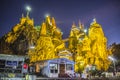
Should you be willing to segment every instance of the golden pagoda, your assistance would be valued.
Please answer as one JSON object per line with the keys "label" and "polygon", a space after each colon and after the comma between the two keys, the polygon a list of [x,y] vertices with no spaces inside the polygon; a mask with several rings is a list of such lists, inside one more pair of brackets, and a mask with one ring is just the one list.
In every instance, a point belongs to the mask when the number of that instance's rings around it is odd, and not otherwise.
{"label": "golden pagoda", "polygon": [[102,29],[101,25],[97,23],[96,19],[93,19],[93,21],[90,26],[89,30],[89,34],[88,35],[91,41],[91,52],[93,56],[92,55],[90,59],[92,60],[90,60],[91,64],[95,64],[96,65],[98,70],[107,70],[109,66],[110,62],[108,61],[108,57],[109,53],[107,53],[107,38],[106,38]]}
{"label": "golden pagoda", "polygon": [[64,49],[65,47],[65,45],[62,40],[62,33],[59,28],[57,28],[54,18],[51,19],[50,16],[47,16],[46,19],[46,21],[42,23],[39,37],[37,40],[34,50],[33,49],[29,51],[29,54],[28,54],[30,58],[30,62],[34,62],[43,60],[47,60],[51,59],[58,58],[58,51]]}
{"label": "golden pagoda", "polygon": [[[77,27],[75,23],[74,22],[71,28],[69,37],[68,38],[64,40],[62,37],[63,34],[61,30],[57,26],[54,18],[49,16],[48,15],[43,23],[41,24],[38,31],[34,25],[34,20],[29,18],[28,14],[26,17],[22,16],[19,23],[13,27],[12,31],[8,33],[5,37],[5,42],[7,43],[14,48],[15,47],[16,51],[21,51],[24,49],[21,47],[27,45],[27,47],[24,52],[25,53],[29,56],[30,62],[35,62],[43,60],[48,60],[56,58],[63,58],[63,57],[74,61],[75,63],[75,71],[83,70],[84,69],[89,65],[95,65],[97,70],[107,70],[109,66],[110,62],[109,63],[108,57],[110,54],[107,49],[107,39],[105,36],[101,25],[97,23],[96,19],[93,19],[93,22],[91,23],[89,28],[87,32],[85,31],[84,26],[80,21]],[[68,41],[68,48],[64,43]],[[14,44],[17,46],[12,46]],[[67,55],[67,57],[65,56],[62,55]],[[16,45],[17,43],[18,45]],[[60,56],[61,55],[63,56]]]}
{"label": "golden pagoda", "polygon": [[100,24],[97,23],[96,19],[93,19],[93,22],[91,24],[89,29],[87,33],[83,30],[85,30],[83,24],[82,25],[79,21],[79,27],[76,27],[75,24],[73,24],[70,32],[69,41],[69,45],[68,47],[73,54],[73,59],[75,62],[75,70],[77,71],[81,69],[82,66],[82,69],[85,69],[85,65],[87,67],[89,65],[91,66],[92,65],[96,66],[96,69],[101,70],[107,70],[109,66],[110,63],[108,59],[108,55],[111,53],[108,53],[107,48],[107,39],[104,35],[104,33]]}

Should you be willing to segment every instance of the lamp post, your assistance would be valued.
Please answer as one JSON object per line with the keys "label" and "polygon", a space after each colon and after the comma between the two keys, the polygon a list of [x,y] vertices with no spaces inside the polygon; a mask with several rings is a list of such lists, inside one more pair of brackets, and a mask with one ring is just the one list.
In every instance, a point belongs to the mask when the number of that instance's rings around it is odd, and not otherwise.
{"label": "lamp post", "polygon": [[45,16],[45,18],[51,15],[48,13],[46,13]]}
{"label": "lamp post", "polygon": [[114,69],[114,74],[116,71],[116,67],[115,62],[115,58],[114,58],[110,56],[107,57],[111,60],[112,60]]}
{"label": "lamp post", "polygon": [[84,32],[87,33],[87,29],[84,29]]}
{"label": "lamp post", "polygon": [[27,14],[28,17],[30,10],[31,12],[31,7],[30,6],[26,6]]}

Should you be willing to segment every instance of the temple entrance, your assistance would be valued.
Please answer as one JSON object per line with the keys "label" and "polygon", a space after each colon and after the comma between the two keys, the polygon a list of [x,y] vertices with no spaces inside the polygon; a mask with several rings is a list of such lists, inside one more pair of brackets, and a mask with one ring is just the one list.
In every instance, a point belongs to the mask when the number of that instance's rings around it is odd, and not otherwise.
{"label": "temple entrance", "polygon": [[60,64],[60,74],[65,74],[65,64]]}
{"label": "temple entrance", "polygon": [[68,77],[70,76],[66,73],[72,73],[70,74],[74,73],[74,62],[65,58],[57,58],[59,59],[54,59],[42,61],[35,64],[39,64],[39,66],[41,70],[40,71],[41,75],[49,77],[59,77],[63,78]]}
{"label": "temple entrance", "polygon": [[60,74],[64,74],[65,72],[65,64],[60,64]]}
{"label": "temple entrance", "polygon": [[62,77],[66,78],[70,76],[66,73],[66,71],[65,64],[59,64],[59,77],[60,77],[64,78]]}

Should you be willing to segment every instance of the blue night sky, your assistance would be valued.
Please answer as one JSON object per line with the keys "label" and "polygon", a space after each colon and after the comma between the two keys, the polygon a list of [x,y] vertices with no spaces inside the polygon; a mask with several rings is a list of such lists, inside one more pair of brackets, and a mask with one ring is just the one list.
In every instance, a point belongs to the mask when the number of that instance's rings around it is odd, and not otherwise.
{"label": "blue night sky", "polygon": [[55,18],[57,25],[63,32],[63,38],[64,38],[68,37],[73,21],[78,25],[79,19],[85,26],[85,28],[89,28],[90,23],[91,23],[93,18],[95,17],[96,18],[98,23],[101,24],[105,35],[107,37],[109,45],[115,42],[118,43],[120,43],[120,5],[120,0],[0,0],[0,37],[9,32],[12,28],[12,27],[18,23],[19,23],[19,19],[21,18],[23,12],[25,15],[26,13],[25,7],[28,5],[31,6],[32,10],[30,13],[30,17],[34,19],[35,25],[39,25],[43,22],[45,18],[45,14],[50,14],[50,16]]}

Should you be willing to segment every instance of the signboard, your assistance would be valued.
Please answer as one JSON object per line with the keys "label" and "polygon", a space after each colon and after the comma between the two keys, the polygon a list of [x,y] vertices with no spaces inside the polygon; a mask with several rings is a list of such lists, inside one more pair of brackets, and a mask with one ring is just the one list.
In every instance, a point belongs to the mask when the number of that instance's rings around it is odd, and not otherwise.
{"label": "signboard", "polygon": [[16,61],[6,61],[6,64],[4,65],[8,66],[13,67],[18,65],[18,62]]}
{"label": "signboard", "polygon": [[23,64],[22,73],[27,73],[28,71],[28,65],[27,64]]}

